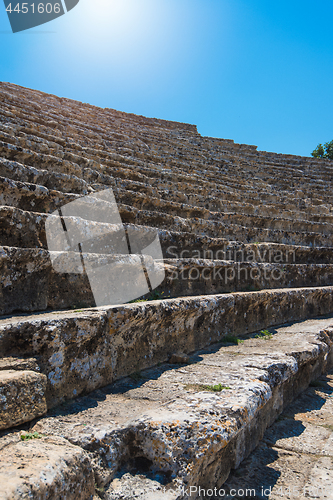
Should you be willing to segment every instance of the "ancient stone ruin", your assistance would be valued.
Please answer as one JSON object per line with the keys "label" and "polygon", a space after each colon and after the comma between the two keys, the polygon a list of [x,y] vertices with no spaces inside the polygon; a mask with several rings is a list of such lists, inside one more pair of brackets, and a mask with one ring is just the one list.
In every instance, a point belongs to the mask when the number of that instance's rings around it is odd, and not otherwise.
{"label": "ancient stone ruin", "polygon": [[[152,119],[102,108],[4,83],[0,83],[0,245],[1,289],[0,318],[0,497],[4,499],[164,499],[199,498],[194,487],[221,488],[230,473],[255,449],[265,430],[309,383],[333,366],[333,234],[333,161],[271,153],[228,140],[202,137],[193,125]],[[144,291],[136,302],[99,305],[79,255],[89,262],[111,263],[114,271],[145,262],[145,276],[164,272],[161,282]],[[134,250],[121,261],[109,242],[120,241],[119,231],[108,221],[62,213],[63,207],[82,198],[97,200],[101,192],[112,188],[126,235],[135,235],[136,241],[152,242],[157,234],[163,258]],[[47,245],[47,220],[60,209],[63,228],[85,227],[87,244],[80,255],[69,244],[59,257],[59,248]],[[289,329],[277,327],[291,322]]]}

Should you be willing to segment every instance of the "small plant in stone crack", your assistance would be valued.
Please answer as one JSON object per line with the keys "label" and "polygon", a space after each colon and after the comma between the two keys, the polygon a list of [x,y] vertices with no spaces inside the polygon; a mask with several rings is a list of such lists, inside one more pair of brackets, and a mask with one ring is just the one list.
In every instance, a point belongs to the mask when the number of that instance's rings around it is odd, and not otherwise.
{"label": "small plant in stone crack", "polygon": [[262,339],[270,340],[273,336],[271,332],[270,333],[267,329],[265,330],[261,330],[260,333],[255,335],[255,338]]}
{"label": "small plant in stone crack", "polygon": [[230,390],[231,388],[227,386],[225,386],[220,383],[216,385],[191,384],[187,384],[184,388],[188,390],[191,389],[198,391],[203,391],[220,392],[224,390]]}
{"label": "small plant in stone crack", "polygon": [[237,345],[245,342],[243,341],[245,340],[240,339],[233,335],[228,335],[224,337],[223,338],[221,341],[223,343],[229,343]]}
{"label": "small plant in stone crack", "polygon": [[207,388],[205,389],[213,392],[221,392],[223,390],[228,390],[232,389],[228,386],[225,386],[220,383],[216,385],[209,385],[203,387]]}
{"label": "small plant in stone crack", "polygon": [[34,439],[40,439],[44,437],[44,435],[40,434],[37,432],[32,432],[34,433],[28,432],[24,434],[21,434],[20,439],[23,441]]}

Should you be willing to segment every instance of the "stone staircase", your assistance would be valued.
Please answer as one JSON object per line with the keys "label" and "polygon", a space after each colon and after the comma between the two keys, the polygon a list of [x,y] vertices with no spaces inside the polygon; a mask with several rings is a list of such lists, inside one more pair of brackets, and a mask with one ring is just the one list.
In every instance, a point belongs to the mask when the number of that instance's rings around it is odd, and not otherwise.
{"label": "stone staircase", "polygon": [[[333,161],[256,151],[257,147],[201,136],[195,126],[127,114],[110,109],[104,109],[1,82],[0,87],[0,263],[1,270],[0,317],[0,425],[5,448],[16,432],[7,429],[28,424],[57,406],[133,375],[162,366],[174,357],[181,360],[230,338],[247,335],[283,324],[333,314]],[[54,264],[58,256],[57,250],[48,248],[47,228],[52,215],[70,203],[89,199],[101,205],[100,193],[112,188],[125,232],[141,242],[150,242],[158,235],[164,259],[146,258],[146,269],[165,273],[164,281],[140,297],[141,302],[97,307],[87,273],[83,272],[74,247],[70,243],[63,252],[66,272]],[[40,488],[41,494],[32,498],[72,498],[70,490],[57,489],[63,474],[79,486],[75,498],[93,498],[94,479],[104,488],[118,475],[129,452],[116,432],[111,449],[118,442],[117,460],[98,457],[104,465],[93,466],[82,450],[81,441],[60,433],[58,442],[42,442],[48,457],[48,448],[65,449],[78,472],[78,477],[57,465],[52,486]],[[141,254],[133,251],[126,261],[118,256],[116,249],[122,233],[112,222],[100,218],[97,209],[94,216],[61,215],[61,221],[67,229],[78,227],[90,235],[81,254],[86,262],[128,266],[141,265]],[[149,471],[155,470],[154,480],[162,474],[161,484],[185,484],[205,478],[209,472],[192,475],[174,464],[185,459],[180,451],[172,466],[158,451],[144,455],[140,444],[140,452],[131,447],[132,456],[149,463]],[[323,350],[327,357],[318,369],[319,351],[301,359],[297,356],[289,383],[297,373],[308,370],[303,387],[330,365],[331,336],[326,334]],[[33,487],[18,481],[16,490],[9,490],[3,498],[24,498]],[[146,430],[146,448],[156,434],[167,430]],[[244,458],[260,438],[260,432],[240,454]],[[156,488],[148,485],[145,498],[159,498]],[[137,498],[116,495],[113,488],[101,498]],[[51,435],[50,427],[40,424],[39,430]],[[163,406],[174,397],[168,393],[161,401]],[[194,385],[203,385],[199,369]],[[175,369],[170,372],[176,381],[180,372]],[[223,367],[217,363],[217,370],[223,379]],[[272,392],[277,383],[268,377]],[[220,411],[220,425],[224,420],[223,407]],[[226,479],[219,463],[216,469]],[[118,404],[114,397],[108,405]],[[295,356],[291,348],[286,356]]]}

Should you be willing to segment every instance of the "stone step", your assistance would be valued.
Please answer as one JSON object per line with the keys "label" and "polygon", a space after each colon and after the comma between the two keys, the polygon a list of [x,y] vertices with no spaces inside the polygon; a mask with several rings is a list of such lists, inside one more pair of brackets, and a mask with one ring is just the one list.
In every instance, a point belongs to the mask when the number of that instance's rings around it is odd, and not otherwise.
{"label": "stone step", "polygon": [[[164,258],[193,258],[217,260],[228,260],[276,263],[315,264],[328,264],[333,263],[333,249],[329,247],[315,247],[297,246],[273,243],[247,244],[221,238],[212,238],[193,233],[169,231],[142,225],[124,224],[124,227],[141,235],[158,233]],[[29,248],[47,248],[45,225],[47,214],[20,210],[14,207],[0,206],[0,241],[2,246]],[[96,226],[96,235],[110,233],[109,237],[105,236],[105,246],[109,248],[114,232],[114,227],[100,223],[89,221],[90,231]],[[94,251],[99,252],[98,247],[103,249],[103,243],[100,239]],[[63,217],[69,227],[71,225],[71,217]],[[78,219],[72,219],[74,223]],[[24,226],[25,232],[21,231]]]}
{"label": "stone step", "polygon": [[[265,210],[269,217],[265,217],[253,214],[245,215],[234,213],[223,214],[210,212],[206,209],[199,207],[192,207],[172,201],[160,199],[158,191],[148,188],[142,183],[126,181],[119,181],[108,175],[92,174],[90,169],[85,168],[82,174],[93,182],[92,186],[96,187],[101,184],[100,188],[103,189],[107,186],[118,186],[114,190],[118,200],[125,204],[131,205],[139,209],[154,209],[158,207],[160,211],[169,213],[183,217],[194,217],[218,219],[238,223],[242,223],[246,225],[276,229],[289,230],[294,226],[293,230],[307,230],[313,232],[331,232],[333,225],[320,223],[296,220],[292,211],[286,221],[281,216],[280,207]],[[49,189],[72,193],[87,194],[89,188],[87,182],[73,175],[56,173],[25,166],[15,161],[0,159],[0,176],[14,180],[43,185]],[[231,207],[223,207],[220,200],[220,209],[226,209],[230,211]],[[332,222],[332,217],[323,222]],[[216,210],[218,206],[212,206]]]}
{"label": "stone step", "polygon": [[227,224],[235,224],[243,226],[285,231],[303,231],[330,234],[333,232],[333,223],[325,223],[311,222],[307,220],[290,220],[280,217],[279,214],[269,216],[247,215],[240,213],[231,213],[211,212],[206,209],[156,198],[153,196],[116,187],[114,192],[117,202],[126,205],[132,206],[140,210],[145,210],[152,211],[157,210],[160,212],[184,218],[199,218],[209,220],[220,221]]}
{"label": "stone step", "polygon": [[24,498],[33,498],[43,500],[52,499],[81,500],[98,500],[95,488],[93,468],[88,454],[81,447],[70,444],[67,439],[55,437],[45,437],[36,433],[21,432],[2,437],[0,447],[1,462],[0,477],[0,497],[4,500],[16,500]]}
{"label": "stone step", "polygon": [[0,156],[5,160],[17,162],[26,166],[67,175],[73,175],[80,179],[83,177],[83,168],[76,164],[50,155],[39,154],[27,149],[23,149],[22,147],[2,142],[0,142]]}
{"label": "stone step", "polygon": [[[59,158],[51,155],[39,154],[27,149],[22,149],[21,145],[1,142],[0,145],[0,154],[5,159],[18,162],[34,168],[48,169],[54,172],[69,174],[70,173],[78,177],[84,176],[85,180],[89,180],[89,170],[95,169],[95,178],[99,178],[97,172],[104,172],[111,167],[111,172],[113,175],[114,159],[111,160],[111,165],[103,158],[98,158],[99,162],[103,161],[104,166],[94,160],[88,160],[85,158],[80,158],[76,155],[60,154]],[[176,171],[172,171],[172,176],[166,175],[170,182],[169,188],[172,190],[175,183],[184,183],[185,190],[188,190],[188,184],[197,187],[197,191],[204,192],[207,196],[208,190],[214,192],[216,189],[216,181],[212,184],[206,181],[202,181],[202,177],[187,174],[179,176]],[[150,182],[155,180],[161,176],[162,171],[141,166],[141,170],[143,170],[146,181]],[[206,185],[206,189],[203,191],[202,184]],[[196,186],[200,179],[200,186]],[[124,160],[123,156],[117,159]],[[165,180],[163,180],[163,187],[165,184]],[[117,167],[116,173],[120,170]],[[130,170],[129,175],[133,175]],[[106,182],[110,182],[110,179],[106,180]],[[165,172],[162,173],[165,178]],[[100,183],[102,179],[98,179]],[[153,173],[153,178],[150,177]]]}
{"label": "stone step", "polygon": [[3,178],[7,178],[12,180],[41,185],[51,190],[55,190],[72,193],[83,194],[88,194],[88,185],[84,180],[72,175],[50,172],[47,170],[43,170],[25,166],[17,162],[0,158],[0,176]]}
{"label": "stone step", "polygon": [[19,425],[32,420],[45,414],[47,410],[47,406],[45,397],[47,378],[44,374],[29,370],[19,370],[11,369],[10,362],[6,370],[3,366],[0,372],[0,430]]}
{"label": "stone step", "polygon": [[[0,315],[6,315],[18,311],[27,312],[66,309],[76,309],[93,307],[97,304],[114,304],[128,302],[148,293],[149,289],[145,273],[156,282],[155,287],[162,282],[165,275],[163,263],[154,261],[150,256],[144,256],[144,266],[140,255],[108,255],[73,252],[50,252],[40,249],[24,249],[5,247],[0,247],[0,269],[2,280]],[[169,265],[170,269],[161,287],[163,293],[169,283],[175,293],[176,291],[171,281],[173,269]],[[186,296],[186,287],[184,282],[184,291]]]}
{"label": "stone step", "polygon": [[166,361],[175,352],[190,353],[222,340],[224,336],[246,334],[290,322],[333,313],[333,287],[282,289],[162,300],[84,310],[15,316],[0,320],[0,357],[19,356],[37,359],[42,373],[46,375],[48,380],[45,396],[49,407],[108,384],[130,374],[136,370],[142,370]]}
{"label": "stone step", "polygon": [[[330,498],[332,490],[333,462],[332,442],[333,438],[332,420],[333,412],[333,369],[313,381],[310,385],[298,398],[289,404],[274,424],[268,428],[257,448],[242,462],[237,470],[232,471],[223,487],[225,491],[221,497],[217,497],[213,500],[225,500],[238,491],[245,490],[252,491],[252,498],[262,493],[266,488],[266,494],[271,498],[288,497],[290,492],[295,499],[306,498]],[[268,471],[278,471],[275,477],[267,475]]]}
{"label": "stone step", "polygon": [[[281,218],[263,217],[251,215],[229,214],[213,213],[202,208],[189,206],[156,198],[149,193],[145,194],[129,190],[125,190],[120,187],[115,187],[114,191],[117,201],[132,206],[139,209],[154,210],[158,208],[160,212],[176,215],[184,218],[201,217],[199,218],[220,220],[227,223],[234,223],[252,227],[276,229],[286,231],[299,231],[322,232],[325,234],[332,232],[332,224],[326,224],[295,220],[289,221]],[[32,167],[26,167],[16,162],[0,159],[0,175],[4,176],[17,181],[23,181],[35,184],[39,182],[45,187],[52,190],[58,190],[73,193],[88,194],[88,186],[86,182],[82,181],[76,177],[65,174],[48,174],[48,170],[39,170]],[[114,180],[109,178],[109,181]],[[111,185],[115,184],[113,181]]]}
{"label": "stone step", "polygon": [[148,226],[154,227],[170,231],[194,233],[203,236],[222,238],[244,242],[267,242],[309,246],[333,246],[333,238],[332,234],[326,234],[293,230],[289,231],[252,227],[247,227],[241,225],[197,218],[191,219],[184,218],[157,211],[140,210],[128,205],[119,204],[118,207],[121,218],[124,223]]}
{"label": "stone step", "polygon": [[[214,211],[243,213],[245,215],[274,216],[280,215],[282,217],[288,219],[303,219],[316,222],[332,222],[332,216],[328,205],[312,205],[309,199],[300,199],[297,208],[295,202],[283,197],[279,204],[272,202],[263,204],[261,200],[249,197],[245,200],[241,197],[229,192],[221,191],[210,196],[205,196],[198,194],[198,192],[187,194],[183,191],[164,189],[162,184],[158,184],[154,183],[154,189],[157,189],[158,197],[165,199],[171,199],[177,202],[206,208],[207,210]],[[129,183],[129,189],[133,189],[130,181],[125,181]],[[124,181],[123,187],[127,187]]]}
{"label": "stone step", "polygon": [[[105,183],[111,185],[115,182],[113,178],[108,175],[100,174],[93,176],[91,174],[91,170],[87,169],[85,169],[85,178],[88,178],[95,177],[90,180],[98,180],[99,184],[104,182]],[[183,194],[182,197],[178,200],[181,201],[187,201]],[[213,208],[217,209],[220,207],[215,207],[214,205],[210,208],[214,209]],[[230,198],[230,193],[226,193],[225,197],[229,196]],[[278,208],[276,213],[279,213],[280,208]],[[199,200],[196,202],[200,204]],[[276,210],[273,208],[272,206],[272,210]],[[297,215],[297,218],[299,218],[299,215]],[[87,173],[88,170],[90,171]],[[103,186],[100,187],[103,188]],[[221,193],[218,194],[221,195]],[[271,214],[272,213],[268,214],[271,215]],[[99,177],[98,179],[96,178]]]}
{"label": "stone step", "polygon": [[[30,432],[36,438],[22,442],[25,431],[10,431],[0,439],[0,453],[3,478],[0,488],[1,496],[7,499],[17,500],[27,491],[38,494],[40,499],[55,498],[54,493],[72,499],[69,483],[79,499],[92,498],[93,476],[96,483],[96,491],[106,500],[118,499],[179,500],[186,498],[200,499],[198,489],[221,489],[231,470],[237,468],[259,443],[266,429],[278,418],[281,413],[309,384],[333,365],[332,343],[333,339],[332,317],[303,322],[272,329],[271,338],[247,338],[237,345],[219,344],[195,353],[182,365],[162,364],[154,369],[146,370],[75,401],[54,409],[30,427]],[[41,482],[40,478],[44,476],[46,464],[48,468],[48,481]],[[36,454],[38,449],[38,458],[31,463],[27,459]]]}
{"label": "stone step", "polygon": [[[288,161],[298,158],[290,155],[278,155],[273,153],[261,152],[255,151],[256,147],[255,146],[239,145],[234,144],[233,141],[219,140],[208,138],[201,138],[198,134],[196,141],[200,141],[201,148],[206,142],[210,149],[213,145],[218,145],[223,146],[223,150],[232,152],[235,157],[241,150],[246,152],[246,156],[248,157],[252,156],[257,159],[260,159],[260,155],[264,154],[265,161],[269,158],[274,158],[275,162],[280,158],[283,160],[283,165],[286,165]],[[89,118],[92,122],[96,119],[96,124],[105,122],[105,115],[109,118],[105,123],[106,125],[110,125],[110,110],[101,110],[96,107],[93,111],[96,115],[95,119],[93,114],[89,113]],[[75,108],[75,115],[80,116],[82,113],[82,107],[77,106],[73,107],[73,102],[67,100],[66,105],[73,111]],[[64,107],[64,100],[62,100],[61,105],[56,106],[56,116],[59,121],[63,115],[61,114]],[[27,101],[16,101],[19,108],[19,112],[22,113],[22,108],[27,108]],[[84,111],[84,117],[81,123],[82,127],[87,127],[87,108]],[[302,162],[319,163],[315,159],[298,157]],[[127,114],[129,125],[137,124],[141,117],[135,117],[135,123],[130,121],[129,115]],[[117,116],[117,112],[113,112],[113,119],[111,123],[115,127],[119,126],[114,118]],[[152,125],[152,120],[145,119],[146,125]],[[185,133],[184,124],[175,124],[178,128],[182,127]],[[152,128],[149,128],[151,137],[156,139],[156,135],[152,135]],[[48,96],[48,105],[51,99],[55,99],[52,96]],[[98,127],[98,133],[102,132],[104,128]],[[195,134],[196,130],[192,127],[191,132]],[[45,108],[46,113],[48,113],[49,107]],[[122,137],[128,138],[128,131],[126,135]],[[161,128],[159,131],[159,135],[161,135]],[[72,121],[77,123],[77,119]],[[144,131],[148,131],[146,127]],[[37,106],[41,109],[39,105]]]}
{"label": "stone step", "polygon": [[[182,190],[188,191],[195,186],[196,190],[206,195],[210,193],[219,192],[223,193],[226,199],[231,196],[235,196],[239,200],[246,198],[250,198],[262,202],[271,203],[279,197],[283,196],[287,199],[290,198],[290,184],[287,185],[284,193],[276,190],[276,185],[271,185],[254,178],[252,173],[249,182],[244,180],[245,175],[244,170],[235,171],[233,167],[228,177],[221,175],[221,172],[213,172],[213,176],[210,176],[206,168],[200,168],[197,173],[193,172],[192,162],[191,167],[187,170],[177,168],[174,161],[167,165],[168,168],[147,166],[137,161],[136,171],[139,167],[141,173],[148,177],[150,183],[154,183],[163,176],[163,181],[170,190],[174,190],[179,184],[182,184]],[[298,183],[296,192],[299,193],[299,197],[306,198],[305,192],[307,192],[311,181],[305,178],[304,184]],[[97,157],[101,152],[96,151],[94,158],[105,165],[109,164],[107,160],[102,157]],[[126,158],[119,157],[120,166],[126,167]],[[320,186],[320,199],[323,194],[322,186]],[[303,192],[299,189],[303,186]],[[293,198],[295,204],[295,195]],[[114,166],[113,162],[110,166]],[[242,179],[241,182],[237,179]]]}
{"label": "stone step", "polygon": [[[30,150],[24,149],[19,145],[4,143],[0,143],[0,154],[7,159],[23,163],[34,168],[46,168],[59,173],[71,173],[79,177],[83,177],[87,179],[87,171],[86,166],[92,167],[96,170],[101,172],[108,166],[108,162],[103,158],[98,158],[99,162],[107,163],[104,167],[95,161],[91,160],[87,163],[87,159],[84,159],[84,165],[79,165],[68,160],[68,155],[61,154],[59,158],[50,155],[38,154]],[[186,174],[184,175],[177,174],[177,171],[173,170],[163,180],[163,185],[165,185],[165,180],[169,178],[169,184],[168,188],[172,190],[174,185],[184,184],[183,188],[188,191],[188,184],[193,188],[195,185],[197,191],[201,192],[205,195],[216,192],[216,178],[213,184],[202,179],[202,175],[198,176]],[[141,166],[141,168],[148,180],[156,180],[156,173],[159,179],[161,175],[160,170],[153,169]],[[78,161],[78,157],[71,155],[69,159]],[[255,194],[258,190],[258,185],[256,189],[251,191]],[[246,190],[246,195],[248,195],[249,190]],[[162,172],[164,178],[166,172]],[[114,162],[112,159],[111,168]],[[242,185],[237,187],[242,189]],[[153,179],[150,178],[153,173]],[[200,180],[200,185],[196,186],[199,182]]]}
{"label": "stone step", "polygon": [[[331,318],[313,323],[297,324],[281,332],[275,325],[333,312],[333,205],[332,184],[333,162],[257,151],[256,147],[200,136],[195,126],[144,118],[69,100],[0,82],[0,222],[1,308],[6,317],[0,319],[0,391],[0,425],[5,432],[0,434],[1,495],[9,500],[28,497],[49,498],[126,499],[180,499],[179,486],[221,486],[231,467],[236,467],[257,443],[263,433],[289,401],[326,368],[333,365]],[[114,289],[135,292],[137,283],[146,287],[141,300],[173,296],[179,297],[103,307],[111,295],[105,268],[112,268]],[[269,329],[273,333],[227,347],[215,344],[225,338]],[[158,236],[162,245],[161,259],[150,249],[150,257],[141,254]],[[54,406],[99,389],[97,393],[52,411]],[[61,208],[61,226],[54,230],[50,214]],[[102,198],[111,185],[119,207]],[[163,274],[164,280],[149,287],[147,277]],[[92,291],[97,282],[99,307],[83,309],[94,304]],[[7,431],[12,426],[21,425],[32,434],[21,438],[22,430]],[[72,201],[83,210],[71,212],[66,204]],[[49,416],[29,425],[49,408]],[[265,288],[258,292],[240,291],[252,287]],[[50,247],[54,253],[47,252],[46,220]],[[206,390],[221,383],[221,391]],[[137,247],[131,245],[134,234]],[[36,403],[36,385],[40,403]]]}
{"label": "stone step", "polygon": [[50,190],[43,186],[32,183],[16,181],[6,178],[0,177],[0,205],[5,206],[12,206],[26,211],[33,210],[42,213],[52,212],[58,208],[81,196],[73,193],[66,193],[54,190]]}
{"label": "stone step", "polygon": [[[252,156],[259,163],[262,157],[266,163],[270,157],[276,162],[280,160],[282,167],[291,162],[302,162],[305,164],[322,166],[327,163],[323,161],[320,163],[316,160],[312,158],[296,157],[289,155],[280,155],[272,153],[262,152],[256,152],[254,147],[250,147],[246,145],[235,145],[232,141],[220,140],[214,140],[210,138],[201,138],[198,134],[196,141],[200,141],[201,148],[206,142],[209,148],[216,147],[216,145],[223,146],[223,151],[227,150],[233,153],[234,158],[242,149],[248,157]],[[110,116],[110,110],[101,110],[94,108],[93,112],[96,113],[96,123],[103,123],[107,117],[105,124],[110,126],[110,123],[117,128],[117,119],[120,115],[112,110]],[[84,118],[81,125],[86,126],[87,109],[90,107],[82,104],[79,106],[77,102],[75,106],[67,99],[66,106],[73,111],[67,115],[70,116],[75,109],[75,113],[79,116],[82,111],[82,106],[86,106],[84,113]],[[56,118],[59,120],[61,116],[62,108],[65,104],[65,100],[57,101],[58,106],[54,108],[56,111]],[[18,105],[22,108],[26,108],[28,104],[27,100],[18,101]],[[185,124],[175,124],[178,128],[182,127],[182,132],[185,133]],[[52,99],[55,100],[53,96],[47,96],[48,106]],[[145,119],[145,125],[152,124],[152,120]],[[141,117],[135,117],[134,123],[138,124]],[[94,114],[89,113],[89,119],[94,121]],[[40,103],[45,106],[46,101],[43,98]],[[193,126],[190,133],[194,134],[196,132]],[[128,114],[128,125],[132,125]],[[45,112],[48,113],[49,106],[46,107]],[[54,124],[52,124],[51,130],[54,131]],[[112,122],[109,121],[112,116]],[[99,126],[99,132],[102,130]],[[30,93],[31,96],[36,94]],[[128,138],[128,130],[126,135]]]}
{"label": "stone step", "polygon": [[[0,154],[6,158],[27,164],[36,168],[43,168],[47,167],[60,173],[64,171],[67,174],[72,171],[77,176],[82,176],[84,171],[84,179],[89,180],[88,170],[92,168],[100,172],[107,168],[108,162],[103,158],[97,158],[98,162],[84,158],[84,164],[80,166],[74,161],[80,161],[78,155],[74,155],[67,156],[62,153],[59,158],[50,155],[38,154],[34,152],[22,149],[21,146],[5,143],[0,143]],[[207,189],[213,192],[219,190],[219,186],[225,187],[225,183],[220,185],[216,180],[216,175],[209,181],[209,176],[205,176],[204,181],[200,172],[196,176],[191,169],[191,174],[184,173],[181,177],[176,168],[169,172],[172,176],[167,174],[166,178],[171,182],[170,189],[176,184],[183,183],[186,191],[189,184],[192,188],[196,185],[196,190],[202,192],[207,195],[208,193]],[[252,192],[252,197],[262,201],[268,201],[266,194],[262,191],[258,196],[259,187],[257,181],[254,189],[250,189],[238,184],[235,186],[237,190],[244,190],[243,198],[249,196]],[[141,170],[146,176],[152,173],[152,169],[141,166]],[[202,186],[206,186],[204,192]],[[163,170],[164,178],[166,172]],[[101,165],[102,161],[106,166]],[[268,197],[273,197],[270,193]],[[158,175],[162,172],[157,171]],[[305,181],[306,185],[310,184]],[[229,191],[226,196],[230,195]],[[83,167],[89,167],[88,169]]]}
{"label": "stone step", "polygon": [[163,252],[164,258],[188,258],[232,261],[241,262],[275,263],[312,264],[328,264],[333,263],[333,248],[325,247],[320,248],[272,243],[242,243],[230,240],[205,237],[189,233],[180,233],[163,231],[159,231],[159,236]]}
{"label": "stone step", "polygon": [[[161,212],[151,212],[144,210],[139,210],[134,207],[120,204],[118,208],[123,222],[156,227],[173,231],[191,232],[212,237],[220,237],[247,242],[259,242],[263,241],[296,245],[315,246],[333,246],[333,238],[331,234],[324,234],[313,232],[272,230],[264,228],[248,227],[235,224],[199,219],[186,219]],[[76,199],[79,195],[52,190],[30,183],[23,183],[0,177],[0,182],[3,190],[0,196],[0,205],[13,206],[22,210],[32,210],[40,212],[51,212]],[[95,197],[96,193],[91,195]]]}
{"label": "stone step", "polygon": [[[311,286],[333,286],[333,264],[310,264],[239,262],[219,260],[191,259],[176,259],[154,260],[150,257],[145,257],[145,268],[150,276],[154,276],[156,282],[153,293],[148,289],[140,256],[85,253],[71,252],[50,252],[40,249],[25,249],[9,247],[0,247],[0,270],[2,281],[0,315],[6,315],[18,311],[28,312],[65,309],[78,309],[96,306],[94,295],[96,287],[109,286],[113,299],[105,297],[103,304],[127,302],[136,299],[143,299],[202,295],[240,291]],[[103,278],[95,276],[93,269],[103,271]],[[98,305],[102,304],[99,292]],[[132,295],[128,291],[135,288]],[[84,260],[85,270],[81,267]]]}

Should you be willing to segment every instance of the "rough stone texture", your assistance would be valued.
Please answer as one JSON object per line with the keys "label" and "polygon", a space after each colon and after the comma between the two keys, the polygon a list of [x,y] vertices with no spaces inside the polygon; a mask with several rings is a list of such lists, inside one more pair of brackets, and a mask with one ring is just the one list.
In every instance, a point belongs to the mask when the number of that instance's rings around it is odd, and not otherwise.
{"label": "rough stone texture", "polygon": [[[0,315],[7,315],[16,311],[28,312],[65,309],[77,309],[91,307],[96,305],[87,274],[83,270],[79,253],[67,252],[60,255],[54,252],[48,252],[41,249],[25,249],[0,247],[0,272],[2,276],[2,283],[0,291],[1,304],[0,309]],[[142,270],[141,258],[137,255],[117,256],[109,254],[105,255],[89,253],[82,253],[86,265],[113,265],[113,273],[119,268],[123,273],[125,269],[133,270]],[[163,263],[154,262],[151,258],[146,258],[145,262],[147,271],[160,270],[164,272]],[[119,280],[117,284],[120,288],[123,284]],[[165,291],[170,278],[164,286]],[[63,267],[67,272],[60,272]],[[140,274],[136,281],[139,283]]]}
{"label": "rough stone texture", "polygon": [[137,368],[144,369],[165,361],[178,350],[187,354],[219,341],[226,335],[245,334],[272,326],[330,313],[333,309],[333,295],[331,286],[322,288],[292,289],[174,299],[87,310],[83,311],[45,314],[0,320],[0,356],[13,356],[37,357],[41,372],[48,376],[47,395],[48,407],[102,386],[129,374]]}
{"label": "rough stone texture", "polygon": [[11,370],[0,370],[0,430],[4,429],[30,421],[46,413],[47,407],[45,396],[47,380],[46,375],[27,370],[23,371]]}
{"label": "rough stone texture", "polygon": [[281,498],[303,500],[311,498],[333,499],[333,493],[332,487],[333,481],[333,417],[333,375],[331,371],[327,376],[322,377],[308,389],[292,404],[288,406],[274,425],[267,430],[260,445],[241,465],[237,470],[232,473],[223,487],[226,494],[222,496],[212,496],[213,500],[229,500],[233,497],[237,500],[245,497],[233,492],[240,493],[243,489],[256,490],[256,495],[251,498],[259,498],[263,488],[267,493],[264,498],[277,500]]}
{"label": "rough stone texture", "polygon": [[[37,423],[35,428],[62,439],[62,443],[39,439],[41,454],[29,476],[18,473],[29,452],[39,447],[33,441],[21,443],[14,431],[1,438],[5,464],[8,456],[15,457],[10,475],[16,479],[10,485],[3,483],[10,498],[108,498],[177,499],[180,492],[173,487],[190,484],[221,485],[233,468],[257,445],[267,426],[311,380],[332,364],[332,332],[318,333],[329,325],[324,321],[299,325],[270,337],[247,340],[241,345],[220,348],[212,345],[229,335],[242,335],[284,323],[333,312],[332,274],[333,256],[333,165],[331,161],[257,151],[257,147],[201,136],[195,126],[136,116],[93,106],[0,82],[0,275],[0,314],[18,314],[0,320],[0,377],[9,373],[13,381],[7,388],[13,391],[24,387],[22,374],[48,379],[44,394],[49,407],[117,380],[114,386],[72,403]],[[96,216],[100,208],[108,208],[98,192],[109,188],[113,190],[124,227],[142,241],[158,233],[165,260],[166,279],[150,298],[173,295],[174,299],[80,311],[81,307],[94,306],[89,285],[67,237],[66,253],[61,257],[68,267],[50,266],[56,256],[47,253],[45,223],[49,214],[71,201],[90,200],[89,218],[62,217],[63,229],[79,226],[89,238],[86,260],[110,259],[116,267],[115,246],[122,232]],[[317,482],[324,467],[330,468],[330,456],[322,455],[309,480]],[[136,254],[126,256],[126,265],[137,265],[141,257]],[[27,408],[34,407],[34,394],[26,390]],[[206,391],[210,384],[226,386],[221,392]],[[188,359],[193,352],[210,346],[210,350]],[[140,370],[150,368],[149,379],[142,378]],[[329,439],[326,431],[318,434],[319,439]],[[78,311],[61,312],[62,307]],[[119,380],[131,373],[131,380]],[[44,310],[59,309],[53,314]]]}
{"label": "rough stone texture", "polygon": [[[164,485],[169,489],[168,499],[186,498],[181,493],[182,486],[221,487],[231,468],[237,467],[256,446],[267,428],[291,401],[313,381],[333,365],[333,330],[328,328],[333,318],[322,320],[312,320],[272,330],[272,339],[251,338],[238,345],[222,345],[198,352],[191,359],[191,364],[174,367],[168,364],[144,372],[134,379],[128,378],[52,411],[48,416],[39,420],[30,430],[44,435],[64,438],[69,442],[89,452],[101,498],[122,498],[127,499],[146,498],[140,490],[144,486],[148,498],[163,498]],[[207,385],[223,384],[224,388],[221,392],[207,391]],[[8,433],[6,440],[14,434]]]}
{"label": "rough stone texture", "polygon": [[[261,263],[265,262],[291,264],[289,263],[302,264],[316,263],[320,264],[333,263],[332,248],[326,247],[315,247],[297,246],[274,243],[260,243],[253,244],[231,241],[224,238],[213,238],[192,233],[183,233],[164,230],[157,228],[165,259],[178,258],[215,259],[241,262],[246,261]],[[3,246],[27,248],[47,248],[45,229],[46,214],[24,211],[14,207],[2,206],[0,210],[0,221],[1,239]],[[125,227],[145,234],[153,230],[148,226],[135,226],[131,224],[125,224]],[[22,233],[22,227],[26,227],[26,231]],[[99,224],[94,222],[95,226]]]}
{"label": "rough stone texture", "polygon": [[1,458],[0,479],[0,500],[17,500],[32,498],[36,500],[93,500],[95,488],[93,471],[87,454],[79,447],[72,445],[67,441],[59,437],[42,437],[21,442],[19,433],[1,438],[0,449]]}
{"label": "rough stone texture", "polygon": [[[17,311],[29,312],[62,309],[94,307],[96,305],[87,274],[83,270],[79,254],[72,252],[63,253],[62,257],[53,257],[58,254],[40,249],[31,249],[11,247],[0,247],[0,272],[2,279],[0,294],[1,300],[0,315],[7,315]],[[333,284],[333,264],[297,264],[242,262],[200,259],[165,259],[164,262],[146,258],[146,267],[151,271],[166,273],[164,280],[155,290],[155,296],[161,298],[226,293],[233,291],[241,291],[308,286],[328,286]],[[136,255],[124,256],[115,256],[111,254],[91,254],[82,253],[86,264],[113,265],[115,271],[119,265],[122,270],[129,266],[140,269],[141,264],[140,257]],[[141,296],[149,300],[151,292]],[[59,271],[66,268],[66,273]]]}
{"label": "rough stone texture", "polygon": [[169,361],[170,364],[187,364],[190,362],[190,358],[187,354],[179,352],[175,352],[177,353],[174,353],[170,356]]}
{"label": "rough stone texture", "polygon": [[40,370],[38,363],[36,358],[31,358],[9,357],[5,357],[0,359],[0,371],[5,370],[26,370],[30,371],[39,372]]}
{"label": "rough stone texture", "polygon": [[[201,219],[196,217],[187,219],[179,216],[157,211],[149,211],[126,205],[120,204],[119,209],[123,222],[156,227],[171,231],[198,233],[210,237],[216,237],[254,242],[257,240],[269,242],[280,242],[285,244],[329,247],[333,247],[333,238],[330,232],[330,227],[324,228],[324,232],[289,230],[245,226],[212,220]],[[65,193],[55,190],[50,190],[44,186],[26,182],[15,181],[9,178],[0,177],[0,182],[2,186],[2,193],[0,193],[0,205],[12,205],[24,211],[34,211],[51,213],[55,210],[70,202],[78,199],[81,196],[73,193]]]}
{"label": "rough stone texture", "polygon": [[0,177],[8,177],[15,181],[26,182],[36,184],[41,184],[49,189],[68,191],[73,193],[88,194],[87,184],[84,180],[72,175],[50,172],[47,170],[37,169],[33,167],[25,166],[17,162],[15,162],[1,158],[0,161]]}

